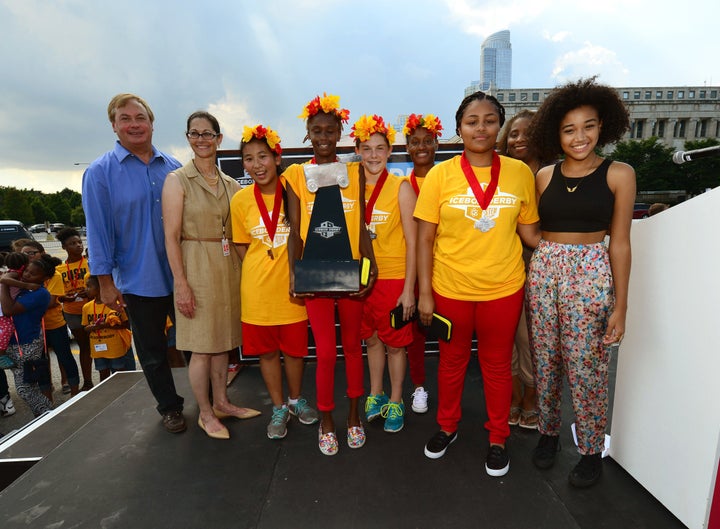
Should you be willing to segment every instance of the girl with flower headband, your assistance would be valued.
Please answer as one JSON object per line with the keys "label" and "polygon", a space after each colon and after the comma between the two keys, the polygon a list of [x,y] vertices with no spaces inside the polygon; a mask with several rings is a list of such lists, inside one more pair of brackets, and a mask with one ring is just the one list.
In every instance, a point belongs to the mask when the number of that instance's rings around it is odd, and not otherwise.
{"label": "girl with flower headband", "polygon": [[490,434],[485,467],[489,476],[504,476],[510,468],[505,442],[510,433],[508,421],[512,388],[511,375],[511,351],[523,301],[525,269],[522,259],[522,241],[533,248],[539,239],[538,218],[533,174],[527,166],[518,160],[499,156],[495,151],[497,137],[504,120],[504,109],[497,99],[482,92],[476,92],[463,100],[456,114],[456,131],[463,141],[464,153],[435,166],[428,173],[417,202],[415,216],[418,221],[418,276],[419,290],[418,313],[423,324],[430,325],[434,309],[452,322],[452,335],[449,341],[441,341],[438,371],[438,406],[437,419],[440,429],[425,446],[425,456],[434,459],[442,457],[451,443],[455,441],[461,414],[461,402],[474,331],[478,341],[478,359],[481,367],[488,419],[485,425]]}
{"label": "girl with flower headband", "polygon": [[[442,132],[442,126],[439,118],[431,114],[410,114],[403,128],[403,133],[406,139],[406,150],[413,164],[410,181],[416,196],[418,195],[428,172],[435,165],[435,154],[438,147],[438,139]],[[414,388],[412,396],[412,410],[417,413],[425,413],[428,409],[428,394],[424,386],[426,377],[425,366],[425,351],[426,333],[419,324],[412,324],[413,341],[407,348],[407,353],[410,375]]]}
{"label": "girl with flower headband", "polygon": [[[267,437],[273,440],[286,437],[288,420],[292,414],[303,424],[313,424],[318,421],[318,414],[301,395],[304,360],[308,353],[307,313],[303,301],[290,296],[288,291],[289,277],[287,262],[287,246],[290,230],[287,212],[287,193],[281,176],[281,139],[275,131],[262,125],[244,128],[240,148],[244,169],[253,178],[254,183],[235,194],[231,201],[233,241],[243,262],[241,288],[243,353],[247,355],[259,355],[261,372],[273,405],[271,418],[267,428]],[[283,399],[283,363],[288,389],[288,402]]]}
{"label": "girl with flower headband", "polygon": [[[359,414],[359,398],[364,394],[363,379],[364,371],[360,330],[363,303],[361,298],[372,286],[377,272],[371,242],[363,221],[364,203],[359,175],[359,163],[348,163],[349,186],[340,189],[341,199],[349,236],[353,259],[368,258],[371,262],[370,280],[368,286],[357,293],[334,298],[312,295],[306,297],[306,307],[316,346],[317,362],[316,375],[317,405],[322,414],[319,429],[319,448],[324,455],[335,455],[339,447],[332,413],[335,407],[334,396],[334,375],[337,352],[335,325],[335,308],[337,304],[345,366],[349,404],[347,423],[347,443],[350,448],[359,448],[364,445],[366,436]],[[348,122],[349,112],[339,107],[339,96],[323,94],[308,103],[299,117],[306,120],[307,137],[311,142],[314,154],[311,164],[323,164],[337,162],[337,144],[341,136],[343,123]],[[295,163],[284,172],[287,183],[291,232],[288,250],[290,269],[290,292],[294,297],[294,262],[302,256],[304,241],[307,235],[315,196],[306,186],[303,167]]]}
{"label": "girl with flower headband", "polygon": [[[356,152],[361,158],[364,174],[366,205],[364,220],[371,237],[378,268],[378,280],[364,302],[361,336],[366,342],[370,381],[370,393],[366,399],[365,411],[368,422],[380,416],[385,418],[384,428],[386,432],[394,433],[403,429],[405,407],[401,397],[406,368],[406,347],[412,340],[412,326],[391,328],[389,313],[397,307],[402,309],[402,320],[409,320],[415,312],[416,243],[416,226],[413,216],[416,197],[407,178],[400,178],[389,174],[386,165],[391,153],[396,131],[391,126],[386,125],[382,117],[364,115],[353,125],[351,136],[355,138]],[[390,397],[383,392],[383,382],[386,360],[386,354],[391,386]]]}
{"label": "girl with flower headband", "polygon": [[[229,439],[229,431],[219,420],[230,417],[246,419],[260,415],[259,411],[234,405],[227,398],[228,351],[236,349],[241,343],[240,329],[233,323],[240,319],[240,267],[239,256],[229,243],[233,235],[230,219],[230,199],[240,188],[237,182],[220,171],[216,164],[216,155],[223,138],[218,120],[208,112],[198,111],[188,116],[185,135],[195,156],[189,163],[167,175],[162,192],[162,208],[167,254],[174,281],[174,298],[176,318],[176,343],[179,350],[192,351],[188,368],[190,384],[199,408],[198,426],[212,439]],[[213,401],[208,398],[211,384]]]}

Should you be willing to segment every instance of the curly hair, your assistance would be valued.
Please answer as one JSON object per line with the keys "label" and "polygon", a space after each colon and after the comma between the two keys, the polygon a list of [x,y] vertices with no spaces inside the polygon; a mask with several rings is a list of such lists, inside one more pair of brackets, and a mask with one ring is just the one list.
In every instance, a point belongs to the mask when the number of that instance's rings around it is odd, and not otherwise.
{"label": "curly hair", "polygon": [[630,126],[628,111],[616,90],[609,86],[596,83],[596,75],[587,79],[581,79],[553,89],[538,110],[528,131],[529,143],[540,158],[552,159],[562,154],[559,136],[560,123],[569,112],[582,106],[590,106],[597,110],[602,125],[599,136],[597,148],[619,141]]}
{"label": "curly hair", "polygon": [[45,278],[50,278],[54,275],[56,267],[63,262],[59,259],[48,254],[44,254],[39,258],[29,262],[28,266],[37,266],[41,268],[44,274]]}
{"label": "curly hair", "polygon": [[507,155],[507,144],[509,135],[513,125],[518,119],[529,119],[531,122],[535,115],[535,111],[524,109],[520,111],[507,121],[498,139],[497,148],[498,152],[503,155]]}

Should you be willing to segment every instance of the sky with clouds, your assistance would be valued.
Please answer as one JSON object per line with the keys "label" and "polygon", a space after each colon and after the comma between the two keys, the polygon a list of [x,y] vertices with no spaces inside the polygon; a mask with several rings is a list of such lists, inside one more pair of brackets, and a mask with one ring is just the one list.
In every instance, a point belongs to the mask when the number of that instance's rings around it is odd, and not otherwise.
{"label": "sky with clouds", "polygon": [[323,91],[341,96],[341,105],[351,110],[351,123],[363,113],[378,113],[393,124],[399,114],[434,113],[441,117],[448,137],[453,133],[455,112],[466,86],[479,78],[481,41],[496,31],[510,29],[513,53],[512,88],[545,88],[598,73],[600,81],[615,86],[720,86],[720,62],[717,57],[720,4],[715,0],[699,0],[685,4],[667,0],[608,0],[588,2],[561,0],[322,0],[215,0],[211,2],[148,0],[0,0],[0,62],[3,66],[0,111],[0,185],[54,192],[66,187],[80,191],[83,166],[111,148],[115,138],[105,113],[109,99],[118,92],[133,92],[147,99],[155,114],[154,145],[186,162],[190,153],[184,137],[186,116],[200,108],[217,115],[225,134],[223,148],[237,148],[243,125],[266,124],[280,132],[283,146],[300,146],[305,124],[297,117],[305,103]]}

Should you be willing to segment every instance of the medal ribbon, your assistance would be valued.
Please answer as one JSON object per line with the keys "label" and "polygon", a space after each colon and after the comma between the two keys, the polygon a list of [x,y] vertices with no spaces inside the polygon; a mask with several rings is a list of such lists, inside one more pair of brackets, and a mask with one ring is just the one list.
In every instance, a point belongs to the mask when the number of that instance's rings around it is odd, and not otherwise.
{"label": "medal ribbon", "polygon": [[410,181],[413,188],[417,197],[418,196],[420,191],[419,186],[415,173],[414,168],[411,172],[410,177]]}
{"label": "medal ribbon", "polygon": [[500,169],[500,156],[493,150],[493,155],[491,169],[491,177],[490,181],[484,193],[481,187],[464,152],[461,157],[461,167],[468,183],[478,204],[483,211],[487,209],[496,191],[498,185]]}
{"label": "medal ribbon", "polygon": [[365,213],[365,223],[368,227],[370,225],[372,218],[372,213],[376,202],[382,189],[382,188],[386,181],[388,176],[388,172],[387,169],[384,169],[376,184],[370,197],[366,204]]}
{"label": "medal ribbon", "polygon": [[272,220],[270,217],[269,213],[262,196],[261,190],[257,184],[254,187],[254,195],[258,209],[259,209],[270,240],[273,243],[278,223],[282,199],[282,184],[278,178],[277,182],[273,205]]}

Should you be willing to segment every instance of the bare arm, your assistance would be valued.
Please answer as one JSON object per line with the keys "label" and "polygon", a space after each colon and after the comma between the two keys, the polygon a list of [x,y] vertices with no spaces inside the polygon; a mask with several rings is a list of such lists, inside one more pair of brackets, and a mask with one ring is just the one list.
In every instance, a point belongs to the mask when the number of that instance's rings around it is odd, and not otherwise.
{"label": "bare arm", "polygon": [[182,257],[182,253],[180,245],[182,232],[182,223],[184,207],[184,192],[176,174],[171,172],[167,175],[162,192],[162,205],[163,223],[165,235],[165,245],[169,263],[174,279],[174,291],[175,299],[179,312],[188,318],[193,318],[196,306],[194,295],[186,277]]}
{"label": "bare arm", "polygon": [[34,283],[30,283],[24,282],[9,275],[12,274],[16,274],[16,272],[9,272],[0,278],[0,283],[7,285],[10,287],[15,287],[27,290],[33,291],[39,289],[41,285]]}
{"label": "bare arm", "polygon": [[235,243],[234,245],[236,252],[239,257],[241,261],[245,258],[248,248],[249,245],[246,243]]}
{"label": "bare arm", "polygon": [[415,219],[418,225],[417,232],[417,274],[419,290],[418,310],[421,322],[428,327],[431,324],[434,307],[434,301],[432,293],[433,254],[437,225],[423,220]]}
{"label": "bare arm", "polygon": [[518,223],[516,230],[524,245],[532,249],[536,248],[539,243],[541,236],[539,225],[539,222],[531,224],[522,224]]}
{"label": "bare arm", "polygon": [[613,162],[608,171],[608,184],[615,197],[614,206],[610,229],[609,254],[615,292],[615,307],[608,321],[608,325],[603,342],[608,344],[618,342],[623,338],[625,331],[625,323],[628,304],[628,292],[631,263],[630,231],[632,222],[633,207],[636,194],[636,182],[634,169],[625,163]]}
{"label": "bare arm", "polygon": [[[25,312],[25,308],[21,303],[17,303],[11,296],[9,291],[9,287],[4,281],[0,280],[0,306],[2,309],[3,315],[7,316],[11,316]],[[2,276],[2,279],[6,279],[7,273]]]}
{"label": "bare arm", "polygon": [[299,199],[290,185],[287,188],[288,212],[290,227],[290,232],[288,240],[289,291],[292,298],[297,296],[294,290],[294,265],[296,260],[302,258],[303,248],[303,242],[300,233],[301,204]]}
{"label": "bare arm", "polygon": [[405,279],[402,293],[396,304],[398,305],[403,304],[403,319],[407,320],[412,316],[415,311],[415,306],[416,302],[414,290],[417,276],[417,224],[414,219],[413,214],[417,198],[409,182],[403,182],[399,189],[398,200],[403,233],[406,244],[406,252]]}

